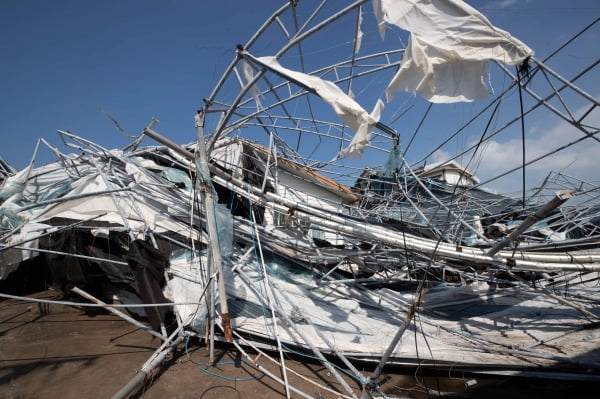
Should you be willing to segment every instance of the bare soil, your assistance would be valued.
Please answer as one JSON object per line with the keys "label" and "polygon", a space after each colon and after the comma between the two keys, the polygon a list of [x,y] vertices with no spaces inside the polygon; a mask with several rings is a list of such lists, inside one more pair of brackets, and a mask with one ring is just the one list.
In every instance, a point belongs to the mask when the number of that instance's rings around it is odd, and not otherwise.
{"label": "bare soil", "polygon": [[[59,305],[43,305],[13,300],[0,301],[0,398],[12,399],[23,398],[110,398],[133,377],[160,344],[159,340],[136,327],[109,313]],[[208,366],[208,351],[198,340],[191,340],[187,351],[183,343],[164,363],[160,370],[150,376],[135,397],[142,398],[236,398],[269,399],[286,397],[283,387],[248,363],[235,348],[228,346],[216,347],[216,366]],[[560,397],[597,398],[600,385],[592,382],[536,380],[513,377],[506,378],[440,374],[424,376],[423,371],[412,369],[403,374],[397,370],[386,374],[381,388],[387,397],[418,398],[438,397],[533,398],[556,398]],[[285,358],[286,365],[306,379],[288,372],[289,383],[314,398],[337,398],[327,388],[343,392],[343,388],[320,363],[297,358]],[[258,362],[280,378],[281,372],[279,367],[264,357],[259,357]],[[58,295],[51,290],[32,295],[40,298],[59,299]],[[360,385],[346,375],[346,381],[360,397]],[[368,364],[364,373],[368,376],[374,367]],[[269,354],[274,358],[278,358],[278,354]],[[301,397],[293,392],[291,397]]]}

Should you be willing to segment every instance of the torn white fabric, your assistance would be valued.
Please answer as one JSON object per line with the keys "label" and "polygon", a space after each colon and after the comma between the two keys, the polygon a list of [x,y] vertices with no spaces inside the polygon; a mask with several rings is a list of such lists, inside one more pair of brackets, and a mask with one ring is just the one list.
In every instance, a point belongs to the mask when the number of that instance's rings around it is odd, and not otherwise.
{"label": "torn white fabric", "polygon": [[381,39],[383,40],[385,39],[385,35],[386,23],[384,19],[383,9],[382,7],[381,0],[373,0],[372,5],[373,3],[374,14],[377,20],[378,28]]}
{"label": "torn white fabric", "polygon": [[362,156],[364,149],[369,143],[372,131],[375,125],[379,120],[383,106],[383,102],[379,99],[371,115],[368,113],[353,99],[332,82],[310,75],[288,69],[281,66],[275,57],[259,57],[259,61],[291,80],[297,82],[314,91],[325,101],[332,106],[334,111],[349,128],[353,130],[355,134],[348,148],[342,150],[338,155],[343,157],[358,158]]}
{"label": "torn white fabric", "polygon": [[362,157],[364,150],[370,143],[373,128],[380,118],[384,105],[383,101],[378,100],[372,112],[366,116],[367,123],[364,123],[359,127],[347,148],[343,149],[339,152],[339,157],[358,158]]}
{"label": "torn white fabric", "polygon": [[[243,59],[241,63],[242,65],[242,69],[244,77],[246,83],[250,83],[254,78],[254,74],[250,65]],[[255,101],[257,110],[258,111],[262,109],[262,105],[260,101],[259,94],[258,86],[255,84],[249,89]]]}
{"label": "torn white fabric", "polygon": [[153,184],[157,182],[149,178],[144,172],[141,168],[134,164],[129,162],[125,164],[125,169],[128,174],[133,178],[136,183],[141,184]]}
{"label": "torn white fabric", "polygon": [[378,0],[374,2],[375,13],[379,23],[383,21],[411,32],[409,43],[404,53],[401,67],[392,79],[386,91],[386,95],[388,102],[398,90],[418,93],[431,102],[443,102],[472,101],[487,97],[487,87],[485,83],[488,61],[495,60],[511,65],[518,65],[534,53],[530,48],[507,32],[492,25],[485,16],[461,0]]}
{"label": "torn white fabric", "polygon": [[488,94],[485,78],[488,70],[488,61],[472,61],[446,57],[434,47],[430,47],[420,41],[419,37],[413,34],[409,39],[400,68],[390,82],[386,91],[386,98],[388,102],[392,100],[394,94],[400,91],[405,91],[413,94],[418,93],[430,102],[437,103],[469,102],[486,98]]}
{"label": "torn white fabric", "polygon": [[358,17],[357,28],[354,45],[353,51],[355,55],[359,52],[361,47],[363,35],[362,26],[363,19],[362,12],[362,7],[359,7],[358,12]]}

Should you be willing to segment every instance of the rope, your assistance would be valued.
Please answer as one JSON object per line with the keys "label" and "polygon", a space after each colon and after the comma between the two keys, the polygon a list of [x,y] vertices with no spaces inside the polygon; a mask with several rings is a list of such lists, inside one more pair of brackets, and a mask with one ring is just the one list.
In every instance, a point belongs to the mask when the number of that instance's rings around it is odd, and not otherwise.
{"label": "rope", "polygon": [[517,68],[517,77],[519,98],[520,110],[521,115],[520,119],[521,123],[522,153],[522,208],[524,209],[526,205],[526,152],[525,135],[524,112],[523,106],[522,87],[521,74],[527,73],[527,66],[524,62],[522,69]]}
{"label": "rope", "polygon": [[[219,362],[214,364],[197,361],[192,359],[188,349],[189,339],[189,335],[185,342],[185,353],[189,360],[193,363],[197,365],[199,369],[205,373],[215,377],[230,381],[246,381],[257,380],[261,378],[265,375],[264,372],[260,372],[250,377],[242,378],[230,377],[213,372],[208,370],[209,367],[216,367],[222,365],[234,365],[238,363],[234,361]],[[252,367],[254,367],[253,364],[245,360],[241,360],[242,363]]]}

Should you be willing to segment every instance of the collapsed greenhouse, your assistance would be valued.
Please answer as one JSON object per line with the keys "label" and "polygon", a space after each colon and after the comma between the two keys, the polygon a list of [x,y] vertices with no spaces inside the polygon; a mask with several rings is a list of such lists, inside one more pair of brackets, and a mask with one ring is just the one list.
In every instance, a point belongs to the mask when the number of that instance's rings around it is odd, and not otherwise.
{"label": "collapsed greenhouse", "polygon": [[[324,3],[298,13],[310,4],[287,2],[243,45],[196,117],[197,141],[184,145],[172,143],[154,119],[126,149],[107,149],[71,132],[58,131],[63,143],[80,155],[63,153],[43,139],[40,143],[55,153],[56,162],[17,171],[1,161],[0,218],[0,279],[9,281],[16,272],[42,273],[50,285],[73,299],[75,293],[128,317],[110,304],[121,303],[150,326],[131,320],[164,342],[139,373],[140,378],[187,335],[205,338],[212,351],[215,341],[229,342],[241,350],[256,345],[278,353],[300,351],[320,360],[335,377],[340,372],[330,364],[339,361],[358,381],[364,397],[376,394],[381,371],[386,365],[434,367],[485,373],[505,373],[592,378],[600,369],[600,290],[600,190],[596,184],[549,169],[543,182],[517,195],[496,194],[483,185],[553,154],[546,154],[482,181],[471,170],[486,141],[517,123],[538,107],[572,126],[579,135],[557,149],[557,153],[581,142],[598,146],[598,127],[593,125],[598,103],[592,96],[536,59],[529,47],[489,23],[480,13],[460,1],[441,2],[459,8],[452,16],[419,1],[373,1],[375,18],[363,14],[368,2],[361,0],[342,7]],[[467,78],[442,85],[442,78],[455,79],[444,64],[431,66],[433,75],[417,78],[420,60],[439,59],[445,44],[434,41],[442,29],[458,34],[453,53],[467,53],[446,62],[479,76],[490,62],[511,79],[504,92],[495,94],[470,121],[484,120],[480,138],[459,155],[441,162],[407,161],[406,154],[413,141],[388,126],[382,117],[384,91],[389,101],[396,90],[414,91],[429,100],[423,120],[434,103],[479,100],[488,90],[484,79]],[[348,51],[315,58],[304,54],[334,27],[349,30]],[[383,40],[372,49],[362,47],[369,24],[383,30],[397,28],[411,32],[406,50]],[[513,118],[490,127],[503,102],[518,89],[530,99]],[[310,397],[287,383],[283,354],[281,375],[271,375],[286,386],[286,393]],[[434,13],[438,25],[424,29],[418,13]],[[468,21],[477,37],[471,39],[454,19]],[[354,390],[339,376],[343,397],[356,397]],[[366,375],[355,366],[356,362],[371,364],[372,373]],[[569,107],[569,100],[586,104],[578,114]],[[371,114],[361,107],[373,98],[378,99]],[[141,146],[142,137],[159,141],[159,146]],[[394,75],[387,88],[374,85]],[[380,161],[374,168],[356,160]],[[520,66],[515,75],[504,64]],[[597,62],[583,73],[594,73]]]}

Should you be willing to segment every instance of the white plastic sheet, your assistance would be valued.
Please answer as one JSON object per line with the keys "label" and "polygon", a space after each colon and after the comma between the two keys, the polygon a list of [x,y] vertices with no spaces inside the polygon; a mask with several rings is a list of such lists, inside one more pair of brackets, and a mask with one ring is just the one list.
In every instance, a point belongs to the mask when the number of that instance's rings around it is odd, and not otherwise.
{"label": "white plastic sheet", "polygon": [[339,153],[340,157],[357,158],[362,157],[364,149],[368,144],[370,140],[372,131],[375,125],[379,120],[381,112],[383,108],[383,103],[379,99],[375,106],[373,112],[370,114],[366,111],[353,99],[332,82],[310,75],[288,69],[281,66],[275,57],[261,57],[257,59],[279,73],[313,90],[325,101],[332,106],[334,111],[350,129],[354,131],[355,135],[351,141],[350,145]]}
{"label": "white plastic sheet", "polygon": [[533,54],[532,50],[507,32],[492,25],[485,16],[461,0],[377,0],[373,2],[380,29],[384,22],[412,32],[404,54],[401,67],[392,79],[386,91],[388,102],[398,90],[418,93],[431,102],[446,103],[462,101],[472,101],[487,97],[488,91],[485,82],[488,61],[495,60],[511,65],[517,65]]}
{"label": "white plastic sheet", "polygon": [[[254,78],[254,74],[250,65],[246,61],[242,60],[242,69],[244,77],[246,83],[250,83]],[[255,83],[250,89],[252,95],[255,101],[256,105],[257,111],[263,108],[259,96],[259,89]]]}
{"label": "white plastic sheet", "polygon": [[353,49],[355,56],[359,52],[361,47],[363,35],[362,27],[363,19],[362,11],[362,7],[360,7],[359,10],[356,37],[355,35],[354,49]]}

